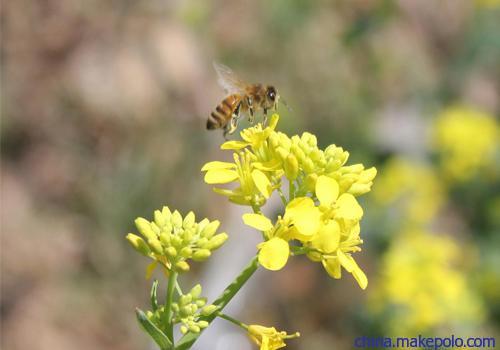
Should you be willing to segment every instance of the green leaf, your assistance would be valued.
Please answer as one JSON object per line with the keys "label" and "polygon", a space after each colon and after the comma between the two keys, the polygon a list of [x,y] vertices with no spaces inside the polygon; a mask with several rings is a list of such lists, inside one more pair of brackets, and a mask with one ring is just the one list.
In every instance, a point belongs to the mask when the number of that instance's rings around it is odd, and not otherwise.
{"label": "green leaf", "polygon": [[153,312],[157,310],[158,308],[157,296],[157,292],[158,284],[159,284],[158,280],[154,280],[153,284],[152,285],[150,296],[151,296],[151,304]]}
{"label": "green leaf", "polygon": [[148,319],[144,312],[136,307],[136,315],[138,321],[146,332],[150,335],[160,348],[162,350],[171,350],[173,347],[172,343],[162,331]]}

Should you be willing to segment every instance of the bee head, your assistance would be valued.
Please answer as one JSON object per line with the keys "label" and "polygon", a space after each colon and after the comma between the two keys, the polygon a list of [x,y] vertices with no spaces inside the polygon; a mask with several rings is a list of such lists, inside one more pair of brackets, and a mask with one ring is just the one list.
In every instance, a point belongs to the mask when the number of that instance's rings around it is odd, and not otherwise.
{"label": "bee head", "polygon": [[267,86],[266,93],[266,97],[270,106],[275,106],[279,98],[279,96],[275,87],[273,86]]}

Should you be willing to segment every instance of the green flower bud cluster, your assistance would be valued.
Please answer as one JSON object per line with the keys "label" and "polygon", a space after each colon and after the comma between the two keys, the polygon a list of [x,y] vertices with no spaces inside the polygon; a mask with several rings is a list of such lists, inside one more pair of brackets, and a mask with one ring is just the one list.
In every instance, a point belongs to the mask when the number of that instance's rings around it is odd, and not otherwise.
{"label": "green flower bud cluster", "polygon": [[155,260],[169,270],[177,272],[184,272],[189,271],[190,266],[187,260],[202,261],[206,260],[210,256],[212,252],[224,244],[228,237],[226,233],[215,234],[220,224],[219,220],[211,221],[205,218],[197,224],[194,213],[190,212],[183,218],[178,211],[171,212],[166,205],[162,210],[156,210],[154,213],[154,220],[150,222],[146,219],[142,218],[137,218],[135,222],[137,229],[143,237],[130,233],[126,237],[130,244],[140,253]]}
{"label": "green flower bud cluster", "polygon": [[182,324],[180,328],[181,332],[184,334],[188,332],[198,333],[210,324],[204,320],[199,320],[199,316],[206,316],[215,311],[216,307],[215,305],[206,305],[206,298],[201,296],[202,288],[200,284],[198,284],[192,288],[189,293],[180,295],[177,301],[172,304],[173,318],[173,322]]}

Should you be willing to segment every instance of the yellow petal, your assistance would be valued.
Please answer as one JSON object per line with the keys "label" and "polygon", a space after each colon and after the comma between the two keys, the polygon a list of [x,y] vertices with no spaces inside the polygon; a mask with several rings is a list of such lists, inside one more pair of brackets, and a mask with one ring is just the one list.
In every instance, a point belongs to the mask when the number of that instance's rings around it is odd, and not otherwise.
{"label": "yellow petal", "polygon": [[363,211],[361,207],[358,203],[356,199],[352,194],[344,193],[338,198],[337,203],[338,207],[337,215],[338,217],[350,220],[359,220],[363,215]]}
{"label": "yellow petal", "polygon": [[332,178],[323,175],[318,178],[316,183],[315,192],[317,197],[322,205],[330,206],[337,198],[339,194],[339,186],[336,180]]}
{"label": "yellow petal", "polygon": [[368,280],[364,272],[360,269],[358,265],[356,263],[356,268],[354,269],[352,273],[359,285],[363,290],[366,289],[366,288],[368,284]]}
{"label": "yellow petal", "polygon": [[340,263],[348,272],[352,272],[355,268],[357,266],[352,257],[348,256],[339,249],[337,252],[337,256]]}
{"label": "yellow petal", "polygon": [[202,171],[214,170],[219,169],[231,169],[236,168],[236,165],[235,164],[230,162],[212,161],[213,162],[206,163],[201,170]]}
{"label": "yellow petal", "polygon": [[275,113],[271,116],[268,127],[269,128],[273,130],[275,129],[277,124],[279,120],[279,115]]}
{"label": "yellow petal", "polygon": [[257,188],[262,194],[266,199],[270,197],[272,191],[270,182],[266,175],[261,171],[256,169],[254,169],[251,174],[253,180]]}
{"label": "yellow petal", "polygon": [[204,179],[207,184],[222,184],[231,182],[239,178],[237,171],[226,169],[216,169],[214,170],[209,170],[205,175]]}
{"label": "yellow petal", "polygon": [[337,222],[331,219],[326,225],[322,225],[317,233],[312,240],[311,243],[313,247],[325,253],[333,253],[338,249],[340,240],[340,228]]}
{"label": "yellow petal", "polygon": [[145,278],[149,280],[151,277],[157,265],[157,261],[154,261],[148,265],[146,269],[146,271]]}
{"label": "yellow petal", "polygon": [[274,271],[279,270],[285,266],[288,259],[289,253],[289,247],[288,242],[278,237],[274,237],[268,241],[261,243],[259,246],[260,249],[258,257],[259,263],[267,269]]}
{"label": "yellow petal", "polygon": [[250,144],[247,142],[235,140],[230,140],[232,141],[226,141],[226,142],[222,144],[220,148],[223,150],[239,150],[244,148]]}
{"label": "yellow petal", "polygon": [[296,212],[293,217],[293,223],[298,232],[309,239],[318,232],[320,225],[320,220],[321,214],[320,210],[316,207],[308,207]]}
{"label": "yellow petal", "polygon": [[244,223],[249,226],[261,231],[267,231],[272,229],[273,225],[271,221],[266,217],[260,214],[247,213],[242,216]]}
{"label": "yellow petal", "polygon": [[281,167],[281,161],[277,159],[273,159],[273,160],[267,162],[261,163],[262,162],[257,162],[253,163],[254,167],[257,169],[265,171],[275,171],[280,169]]}
{"label": "yellow petal", "polygon": [[333,259],[322,260],[322,263],[324,267],[327,272],[332,278],[339,279],[341,278],[341,271],[340,264],[338,260],[339,259],[331,258]]}

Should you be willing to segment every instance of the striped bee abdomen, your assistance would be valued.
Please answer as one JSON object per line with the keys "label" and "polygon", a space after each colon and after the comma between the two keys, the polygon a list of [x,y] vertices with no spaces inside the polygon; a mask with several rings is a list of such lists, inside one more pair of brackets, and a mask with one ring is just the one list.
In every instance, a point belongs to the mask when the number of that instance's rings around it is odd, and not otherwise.
{"label": "striped bee abdomen", "polygon": [[225,127],[230,120],[233,114],[237,114],[237,110],[240,104],[241,100],[240,95],[234,94],[225,98],[216,108],[209,116],[207,122],[207,129],[216,129]]}

